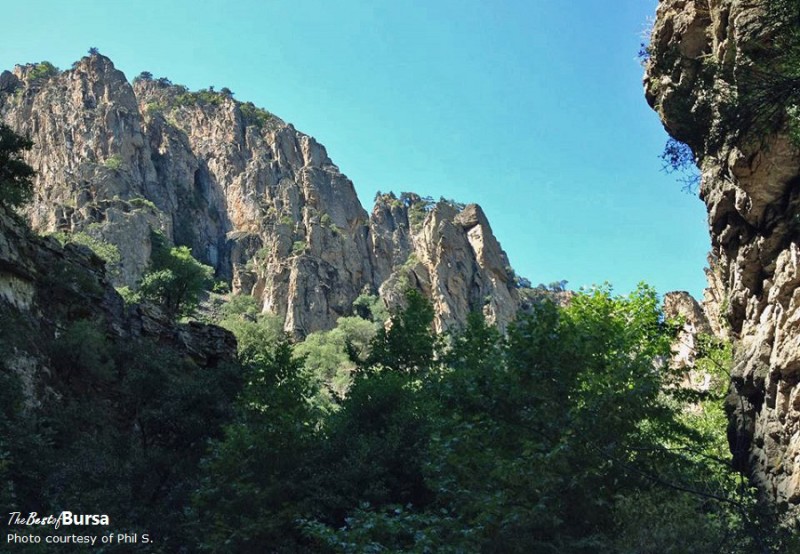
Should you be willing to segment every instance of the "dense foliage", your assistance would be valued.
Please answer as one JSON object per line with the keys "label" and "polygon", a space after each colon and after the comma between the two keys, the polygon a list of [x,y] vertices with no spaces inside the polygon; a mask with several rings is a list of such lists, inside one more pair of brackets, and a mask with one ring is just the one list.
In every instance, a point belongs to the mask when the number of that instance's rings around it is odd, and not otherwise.
{"label": "dense foliage", "polygon": [[[628,297],[613,297],[606,288],[580,294],[563,310],[544,300],[503,336],[474,314],[464,330],[445,341],[431,333],[432,310],[424,299],[411,293],[406,308],[375,334],[348,391],[335,410],[322,417],[313,400],[318,383],[304,379],[304,359],[293,358],[284,342],[276,352],[246,357],[259,383],[222,441],[216,443],[205,467],[205,485],[194,498],[201,526],[209,531],[199,546],[208,551],[260,552],[265,548],[281,552],[779,552],[788,545],[778,533],[764,537],[765,524],[750,491],[728,464],[721,400],[724,378],[716,378],[716,388],[704,395],[677,387],[685,376],[666,367],[674,327],[663,321],[654,292],[644,287]],[[705,369],[719,373],[728,362],[724,345],[708,344]],[[314,342],[299,348],[308,358],[322,355]]]}
{"label": "dense foliage", "polygon": [[662,317],[655,292],[644,286],[629,296],[613,296],[607,287],[578,293],[564,309],[544,298],[503,335],[474,313],[461,331],[442,338],[432,333],[432,307],[419,294],[409,293],[405,308],[384,325],[361,316],[383,317],[374,297],[364,296],[355,315],[341,320],[337,328],[294,345],[283,335],[279,319],[262,313],[250,297],[234,297],[223,309],[223,322],[239,339],[239,368],[199,369],[152,344],[113,345],[91,320],[75,322],[53,345],[54,372],[50,385],[60,392],[59,399],[28,414],[18,400],[21,386],[12,373],[3,371],[0,476],[11,485],[3,500],[26,506],[70,505],[104,509],[137,528],[159,534],[162,551],[249,552],[383,552],[736,553],[792,551],[791,535],[781,533],[759,509],[745,480],[730,467],[722,405],[731,351],[725,344],[706,339],[698,368],[712,375],[712,387],[705,394],[678,386],[686,376],[667,367],[675,326]]}
{"label": "dense foliage", "polygon": [[[0,477],[0,499],[5,507],[23,512],[56,513],[65,508],[77,513],[104,513],[110,516],[115,531],[142,529],[158,537],[159,547],[153,551],[176,552],[193,540],[186,511],[192,491],[199,485],[199,463],[209,439],[220,436],[221,425],[230,420],[234,401],[241,383],[237,366],[229,365],[202,368],[169,348],[143,338],[123,344],[110,340],[99,322],[83,319],[71,323],[49,347],[50,373],[41,377],[40,404],[26,405],[25,381],[5,363],[23,346],[14,334],[23,330],[33,336],[35,331],[21,326],[0,331]],[[42,544],[39,549],[24,546],[26,552],[51,552],[52,548]],[[39,535],[53,532],[47,527],[25,529]]]}
{"label": "dense foliage", "polygon": [[9,208],[17,208],[27,202],[32,197],[34,171],[22,158],[24,151],[30,150],[33,144],[30,140],[19,135],[4,123],[0,122],[0,205]]}
{"label": "dense foliage", "polygon": [[124,290],[127,302],[145,300],[160,306],[166,316],[171,319],[191,316],[197,307],[201,294],[212,286],[213,268],[198,261],[192,256],[191,249],[185,246],[169,247],[162,235],[155,232],[152,236],[152,248],[150,269],[143,275],[138,287],[138,293],[134,294]]}

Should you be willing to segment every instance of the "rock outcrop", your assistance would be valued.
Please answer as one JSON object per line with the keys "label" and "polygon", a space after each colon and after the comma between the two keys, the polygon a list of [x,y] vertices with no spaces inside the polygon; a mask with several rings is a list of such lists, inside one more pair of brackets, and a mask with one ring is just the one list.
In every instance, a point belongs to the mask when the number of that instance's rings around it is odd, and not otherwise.
{"label": "rock outcrop", "polygon": [[316,140],[253,104],[236,101],[227,89],[194,92],[144,74],[130,84],[108,58],[95,54],[76,62],[71,70],[59,72],[42,64],[19,66],[0,75],[0,117],[17,131],[31,136],[35,146],[27,159],[37,172],[35,201],[26,214],[37,232],[80,231],[117,245],[122,259],[117,284],[134,285],[149,264],[152,231],[159,231],[175,244],[188,245],[200,260],[213,266],[219,278],[231,281],[234,291],[252,294],[261,301],[264,311],[283,316],[286,331],[298,335],[332,327],[339,316],[349,313],[354,300],[363,292],[380,293],[389,305],[397,302],[401,286],[413,284],[430,296],[436,308],[436,327],[441,330],[463,322],[468,311],[480,310],[503,327],[512,319],[519,305],[513,272],[480,207],[445,202],[433,203],[413,195],[380,195],[371,216],[363,209],[351,184]]}
{"label": "rock outcrop", "polygon": [[683,372],[684,378],[681,386],[698,391],[708,391],[711,384],[711,376],[707,373],[696,369],[696,363],[700,348],[701,335],[710,335],[712,330],[705,313],[700,304],[686,291],[674,291],[665,294],[663,304],[664,317],[668,320],[677,321],[680,326],[672,346],[672,356],[671,367]]}
{"label": "rock outcrop", "polygon": [[674,138],[691,147],[702,176],[699,194],[707,205],[712,244],[706,305],[714,331],[735,341],[735,366],[732,372],[731,418],[731,441],[737,466],[748,472],[765,496],[783,510],[796,513],[800,504],[800,224],[800,150],[791,137],[796,118],[793,95],[798,86],[782,70],[787,25],[774,10],[781,2],[716,0],[661,0],[652,34],[645,86],[646,97]]}
{"label": "rock outcrop", "polygon": [[114,344],[121,345],[143,338],[190,359],[200,368],[212,369],[223,363],[234,363],[236,359],[236,342],[232,334],[219,327],[199,323],[177,324],[166,319],[157,308],[146,304],[127,307],[106,276],[104,262],[87,248],[68,244],[64,246],[51,237],[37,237],[0,207],[0,320],[4,321],[0,333],[0,347],[3,365],[20,376],[27,403],[37,405],[44,393],[40,386],[52,372],[49,364],[53,359],[52,346],[67,329],[79,322],[88,323]]}

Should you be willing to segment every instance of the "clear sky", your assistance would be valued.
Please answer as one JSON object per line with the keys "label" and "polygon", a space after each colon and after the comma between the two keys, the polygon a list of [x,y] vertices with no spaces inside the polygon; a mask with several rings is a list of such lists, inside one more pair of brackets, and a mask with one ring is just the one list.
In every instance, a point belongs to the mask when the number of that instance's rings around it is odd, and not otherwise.
{"label": "clear sky", "polygon": [[94,45],[131,79],[143,69],[193,88],[229,86],[238,99],[262,106],[324,143],[333,161],[351,178],[368,212],[376,191],[405,191],[481,204],[518,274],[535,283],[568,279],[570,288],[610,281],[618,292],[628,292],[642,279],[663,292],[679,289],[700,296],[704,283],[705,256],[709,246],[704,206],[697,197],[683,192],[673,176],[662,174],[659,155],[667,138],[656,116],[644,102],[637,53],[648,18],[655,12],[657,0],[485,0],[395,0],[95,1],[30,0],[3,3],[0,69],[12,68],[14,64],[48,60],[65,69]]}

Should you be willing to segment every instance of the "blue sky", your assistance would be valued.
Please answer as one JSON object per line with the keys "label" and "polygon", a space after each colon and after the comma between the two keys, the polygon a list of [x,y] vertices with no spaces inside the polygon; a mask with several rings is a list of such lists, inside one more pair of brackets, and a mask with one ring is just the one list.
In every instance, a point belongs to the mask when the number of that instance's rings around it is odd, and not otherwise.
{"label": "blue sky", "polygon": [[0,69],[45,59],[66,68],[94,45],[131,79],[144,69],[195,89],[211,85],[231,88],[239,99],[256,102],[320,141],[343,172],[351,178],[367,211],[377,190],[403,190],[481,204],[517,272],[535,283],[567,279],[571,288],[610,281],[618,292],[628,292],[642,279],[663,292],[680,289],[699,296],[705,283],[703,269],[709,244],[704,206],[696,196],[685,194],[673,176],[662,174],[659,156],[667,138],[657,118],[644,102],[637,53],[648,18],[655,12],[656,0],[424,1],[310,1],[306,0],[188,1],[27,1],[3,5],[4,35],[0,45]]}

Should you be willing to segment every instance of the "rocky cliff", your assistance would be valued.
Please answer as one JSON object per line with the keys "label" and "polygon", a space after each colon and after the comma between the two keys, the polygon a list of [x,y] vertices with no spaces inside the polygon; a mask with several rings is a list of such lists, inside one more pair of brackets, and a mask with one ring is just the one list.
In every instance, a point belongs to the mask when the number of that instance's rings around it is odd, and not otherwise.
{"label": "rocky cliff", "polygon": [[652,34],[645,83],[645,95],[677,143],[672,143],[672,161],[685,159],[688,145],[701,172],[700,196],[706,204],[712,244],[706,305],[714,331],[733,339],[736,347],[732,378],[730,439],[737,465],[748,473],[766,496],[783,510],[797,511],[800,501],[800,156],[796,138],[797,112],[796,43],[797,16],[791,2],[755,0],[661,0]]}
{"label": "rocky cliff", "polygon": [[679,370],[687,370],[684,386],[700,390],[708,390],[709,376],[702,373],[693,371],[700,347],[699,343],[700,335],[711,334],[711,328],[704,310],[700,304],[686,291],[673,291],[664,295],[663,310],[666,319],[679,322],[680,326],[672,346],[672,366]]}
{"label": "rocky cliff", "polygon": [[71,357],[84,355],[77,344],[64,355],[57,354],[57,345],[73,330],[80,326],[89,334],[96,334],[99,343],[122,346],[142,340],[191,360],[196,367],[213,369],[224,363],[233,364],[236,359],[236,343],[232,334],[219,327],[193,322],[186,324],[175,324],[166,318],[154,306],[142,305],[126,307],[106,276],[103,261],[86,248],[68,244],[64,247],[52,237],[37,237],[0,207],[0,319],[4,324],[0,330],[0,352],[3,366],[17,374],[23,384],[26,402],[36,405],[53,392],[46,383],[66,377],[62,374],[77,370]]}
{"label": "rocky cliff", "polygon": [[442,330],[464,321],[467,312],[478,309],[504,327],[520,306],[513,271],[482,210],[476,205],[463,206],[451,201],[432,202],[412,194],[379,195],[371,216],[362,208],[352,184],[340,171],[317,141],[264,110],[235,99],[227,89],[194,92],[144,73],[131,84],[108,58],[95,54],[76,62],[70,70],[61,72],[44,63],[19,66],[0,75],[0,117],[18,131],[31,136],[35,147],[26,159],[37,172],[35,200],[26,213],[37,232],[83,232],[116,245],[122,258],[116,284],[134,285],[149,263],[151,230],[161,231],[173,243],[190,246],[194,254],[232,284],[234,291],[252,294],[260,300],[264,310],[284,317],[286,330],[297,335],[332,327],[362,292],[379,293],[389,305],[398,302],[401,288],[410,284],[425,292],[435,304],[437,329]]}

